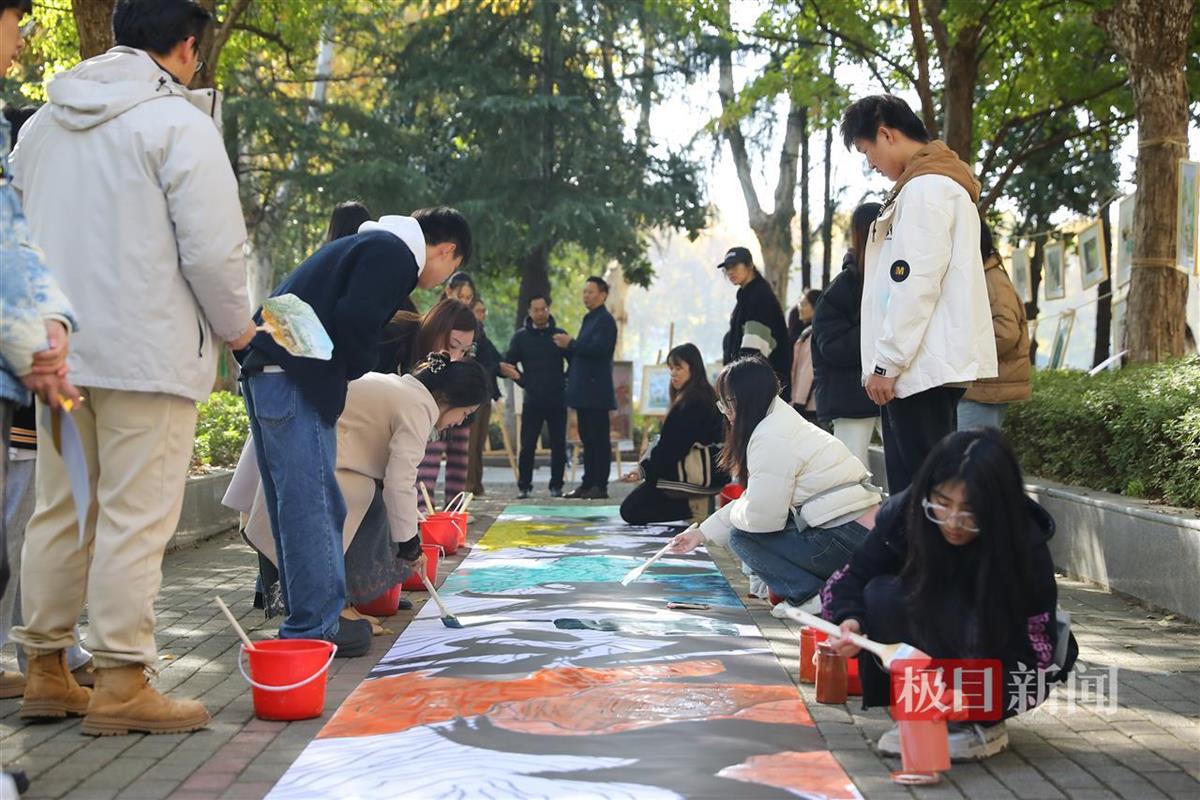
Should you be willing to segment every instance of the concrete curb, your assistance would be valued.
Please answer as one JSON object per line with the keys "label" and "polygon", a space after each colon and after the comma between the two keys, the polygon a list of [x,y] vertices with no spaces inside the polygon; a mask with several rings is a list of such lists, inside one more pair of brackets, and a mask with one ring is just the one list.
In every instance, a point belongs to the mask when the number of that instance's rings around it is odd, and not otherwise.
{"label": "concrete curb", "polygon": [[238,513],[220,504],[233,475],[230,469],[204,475],[189,477],[186,485],[183,507],[177,530],[168,544],[166,552],[171,552],[197,545],[221,533],[237,527]]}

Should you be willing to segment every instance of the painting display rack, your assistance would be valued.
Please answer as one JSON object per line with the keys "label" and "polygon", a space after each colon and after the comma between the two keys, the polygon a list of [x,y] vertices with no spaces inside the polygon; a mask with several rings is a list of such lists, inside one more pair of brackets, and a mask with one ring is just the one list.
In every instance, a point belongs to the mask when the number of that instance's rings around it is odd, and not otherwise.
{"label": "painting display rack", "polygon": [[[510,506],[444,583],[440,594],[464,627],[445,628],[436,608],[426,605],[367,678],[343,704],[271,792],[269,798],[572,798],[659,800],[667,798],[859,798],[853,784],[825,746],[799,694],[736,595],[705,551],[662,558],[637,582],[622,588],[619,578],[659,548],[676,528],[624,526],[612,507]],[[707,609],[668,610],[669,602],[699,603]]]}

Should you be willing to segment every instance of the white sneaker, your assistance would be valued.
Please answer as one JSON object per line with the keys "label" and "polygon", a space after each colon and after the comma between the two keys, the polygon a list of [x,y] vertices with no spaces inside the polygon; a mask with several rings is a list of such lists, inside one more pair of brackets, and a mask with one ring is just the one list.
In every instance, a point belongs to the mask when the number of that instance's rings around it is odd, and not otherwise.
{"label": "white sneaker", "polygon": [[789,619],[787,611],[789,604],[786,600],[774,605],[771,610],[771,616],[777,619]]}
{"label": "white sneaker", "polygon": [[759,599],[766,600],[768,596],[769,589],[764,581],[756,575],[752,574],[749,578],[749,587],[748,594]]}
{"label": "white sneaker", "polygon": [[822,611],[822,603],[820,594],[818,593],[804,603],[799,606],[799,610],[806,612],[815,616],[820,616]]}
{"label": "white sneaker", "polygon": [[888,756],[901,756],[899,724],[895,724],[882,734],[877,743],[877,749],[880,754]]}
{"label": "white sneaker", "polygon": [[951,760],[956,762],[984,760],[1005,750],[1009,742],[1005,724],[1002,722],[989,726],[967,723],[949,723],[949,749]]}

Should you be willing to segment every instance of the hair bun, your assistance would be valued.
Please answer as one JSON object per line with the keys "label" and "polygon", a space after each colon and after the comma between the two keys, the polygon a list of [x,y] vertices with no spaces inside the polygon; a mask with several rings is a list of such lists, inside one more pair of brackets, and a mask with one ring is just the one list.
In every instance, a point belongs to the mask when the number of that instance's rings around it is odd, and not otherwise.
{"label": "hair bun", "polygon": [[431,354],[427,357],[426,364],[426,368],[433,374],[438,374],[451,364],[451,359],[448,353],[444,352],[436,352]]}

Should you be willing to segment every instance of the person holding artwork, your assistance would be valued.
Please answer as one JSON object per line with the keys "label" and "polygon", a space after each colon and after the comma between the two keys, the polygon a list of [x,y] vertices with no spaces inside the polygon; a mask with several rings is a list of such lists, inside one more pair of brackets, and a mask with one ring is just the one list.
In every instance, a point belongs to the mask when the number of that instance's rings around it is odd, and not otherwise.
{"label": "person holding artwork", "polygon": [[871,531],[880,500],[880,490],[869,483],[869,472],[838,439],[802,418],[779,394],[778,379],[770,364],[759,356],[738,359],[723,369],[717,381],[718,407],[730,422],[721,464],[746,488],[743,495],[674,538],[671,552],[687,553],[706,541],[727,546],[782,599],[771,612],[778,617],[786,616],[786,604],[816,612],[820,603],[819,592],[829,577],[842,568]]}
{"label": "person holding artwork", "polygon": [[[427,441],[432,433],[458,426],[486,399],[489,388],[485,370],[473,361],[453,361],[448,353],[436,351],[420,362],[410,375],[371,372],[348,384],[346,406],[337,423],[336,481],[348,508],[342,530],[347,602],[351,605],[370,602],[424,566],[418,533],[417,469],[425,455]],[[279,564],[265,506],[265,497],[260,487],[249,510],[244,533],[247,541],[272,565]],[[359,615],[347,609],[342,620],[355,620]]]}
{"label": "person holding artwork", "polygon": [[980,246],[984,264],[986,284],[991,310],[998,364],[998,377],[976,380],[958,404],[958,429],[985,428],[1001,429],[1008,404],[1027,400],[1032,396],[1031,377],[1030,342],[1025,308],[994,246],[990,228],[982,219],[980,225]]}
{"label": "person holding artwork", "polygon": [[[1047,683],[1064,680],[1079,650],[1072,637],[1059,635],[1055,570],[1048,544],[1056,529],[1046,510],[1028,497],[1017,458],[1000,433],[989,428],[953,433],[936,446],[907,490],[893,494],[878,513],[874,529],[844,568],[835,572],[822,591],[825,617],[846,632],[861,633],[881,643],[907,642],[936,659],[997,659],[1003,668],[1002,695],[990,720],[976,715],[950,727],[950,755],[953,760],[982,759],[1002,751],[1009,741],[1001,717],[1010,717],[1041,702],[1048,692]],[[892,706],[891,680],[877,660],[843,637],[830,640],[841,655],[859,658],[864,708]],[[878,740],[881,753],[899,756],[899,729],[894,727]],[[1048,680],[1038,680],[1039,670]]]}
{"label": "person holding artwork", "polygon": [[441,207],[415,211],[412,217],[388,216],[361,226],[360,233],[328,243],[307,259],[276,290],[274,295],[294,294],[311,306],[334,342],[334,356],[327,361],[294,357],[265,334],[259,333],[242,356],[242,382],[275,550],[279,555],[281,598],[287,613],[279,637],[324,639],[338,644],[338,657],[363,656],[370,648],[371,628],[364,620],[340,621],[346,602],[346,587],[340,540],[347,509],[335,477],[337,457],[337,421],[344,409],[348,383],[366,374],[378,362],[380,340],[384,327],[415,287],[434,288],[470,256],[471,238],[468,222],[454,209]]}
{"label": "person holding artwork", "polygon": [[895,182],[869,234],[863,258],[864,274],[861,325],[861,354],[865,392],[882,410],[886,468],[890,492],[903,491],[937,442],[956,428],[956,407],[968,383],[977,379],[997,377],[997,359],[986,286],[979,250],[979,215],[975,206],[981,186],[969,169],[941,140],[931,141],[923,123],[903,100],[890,94],[862,98],[847,109],[840,124],[843,142],[863,154],[872,168]]}
{"label": "person holding artwork", "polygon": [[844,257],[842,270],[825,290],[813,318],[811,343],[817,417],[824,425],[832,425],[833,435],[845,444],[859,461],[869,466],[869,447],[873,432],[880,427],[880,410],[863,389],[861,350],[861,308],[863,288],[863,257],[871,225],[880,209],[879,203],[864,203],[852,213],[850,237],[851,247]]}
{"label": "person holding artwork", "polygon": [[566,458],[567,409],[565,396],[567,355],[555,342],[555,337],[566,332],[557,327],[551,312],[551,297],[534,293],[529,302],[525,324],[513,334],[500,367],[501,373],[521,386],[524,391],[518,464],[518,498],[530,498],[536,449],[543,427],[547,430],[551,452],[549,492],[552,497],[562,497]]}
{"label": "person holding artwork", "polygon": [[669,495],[656,485],[660,477],[678,480],[679,465],[697,444],[705,446],[718,444],[725,439],[725,419],[716,406],[716,393],[709,382],[701,353],[694,344],[687,343],[675,347],[668,353],[666,362],[670,370],[670,408],[663,422],[658,440],[638,468],[623,476],[622,481],[629,483],[641,483],[623,501],[620,510],[622,519],[630,524],[639,525],[688,519],[692,514],[687,498],[681,495]]}
{"label": "person holding artwork", "polygon": [[723,363],[727,365],[739,358],[757,353],[767,359],[776,372],[784,397],[790,398],[792,348],[780,303],[770,286],[755,267],[750,251],[744,247],[732,247],[717,268],[723,270],[727,280],[738,288],[735,306],[730,318],[730,327],[723,340]]}
{"label": "person holding artwork", "polygon": [[610,288],[604,278],[592,276],[587,279],[583,292],[583,302],[588,311],[583,320],[578,338],[574,339],[565,333],[555,334],[552,339],[566,354],[569,364],[566,398],[568,406],[576,410],[581,442],[584,449],[584,470],[580,486],[568,493],[565,497],[583,499],[603,499],[608,497],[607,488],[611,467],[610,412],[617,408],[613,376],[613,361],[617,337],[617,324],[605,305]]}

